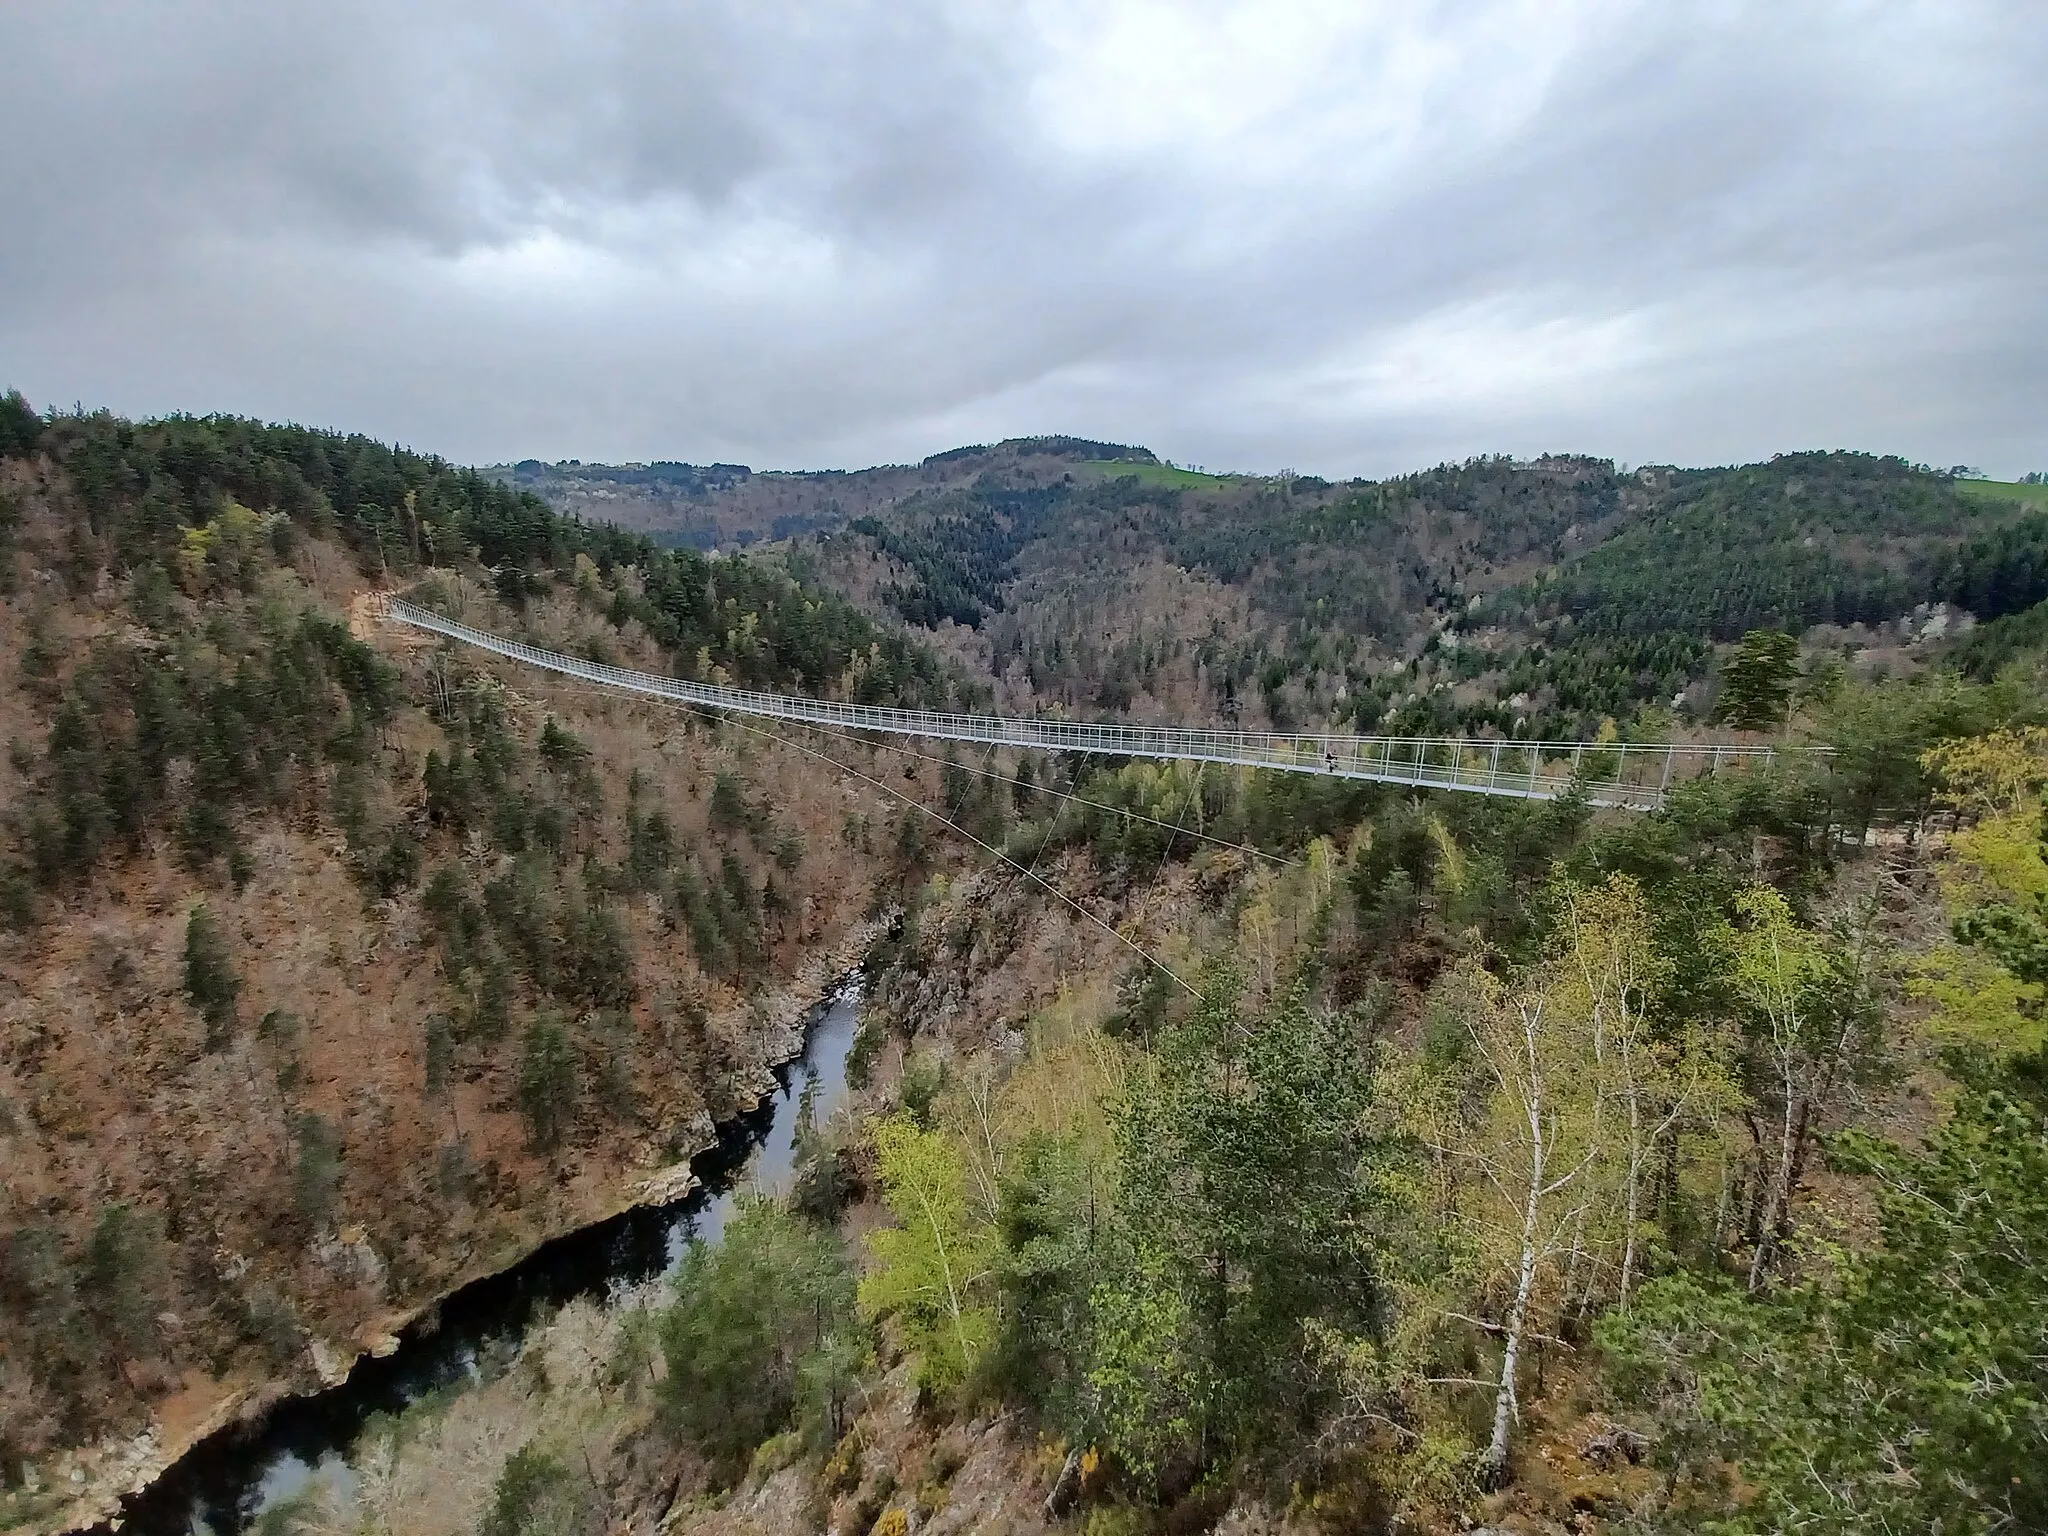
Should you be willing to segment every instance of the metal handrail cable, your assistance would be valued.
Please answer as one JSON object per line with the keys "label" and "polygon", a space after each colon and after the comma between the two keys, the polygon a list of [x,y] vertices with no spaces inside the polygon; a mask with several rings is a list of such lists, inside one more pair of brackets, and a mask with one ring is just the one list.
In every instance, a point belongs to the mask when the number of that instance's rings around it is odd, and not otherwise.
{"label": "metal handrail cable", "polygon": [[[1220,763],[1526,799],[1553,799],[1580,783],[1591,804],[1649,810],[1665,799],[1678,758],[1771,765],[1779,755],[1775,746],[1725,743],[1654,744],[1359,735],[1333,732],[1271,733],[921,711],[719,686],[626,669],[536,647],[450,619],[407,600],[393,598],[383,609],[390,619],[521,663],[615,689],[713,709],[832,728],[1035,749]],[[1611,776],[1583,781],[1577,771],[1589,755],[1613,757]],[[1625,769],[1632,760],[1658,769],[1655,786],[1624,782]],[[1493,749],[1487,763],[1466,769],[1464,753],[1473,746]],[[1521,770],[1501,767],[1502,751],[1521,756]],[[1545,757],[1573,764],[1557,772],[1545,772]],[[1448,752],[1448,763],[1429,760]]]}

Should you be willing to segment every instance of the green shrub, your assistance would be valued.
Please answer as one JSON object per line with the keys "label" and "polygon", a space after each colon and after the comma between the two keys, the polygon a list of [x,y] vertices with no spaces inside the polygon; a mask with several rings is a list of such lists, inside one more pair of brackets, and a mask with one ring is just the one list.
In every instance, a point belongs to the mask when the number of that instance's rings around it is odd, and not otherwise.
{"label": "green shrub", "polygon": [[294,1204],[301,1218],[315,1230],[327,1227],[333,1215],[341,1180],[341,1138],[331,1122],[316,1112],[306,1111],[294,1117],[294,1135],[297,1147],[292,1178]]}
{"label": "green shrub", "polygon": [[675,1280],[675,1301],[661,1317],[660,1336],[669,1371],[660,1391],[668,1419],[700,1447],[720,1477],[734,1478],[744,1470],[754,1449],[801,1417],[820,1433],[809,1437],[828,1443],[840,1432],[840,1405],[859,1354],[852,1321],[853,1281],[837,1238],[766,1199],[744,1199],[716,1245],[692,1245]]}
{"label": "green shrub", "polygon": [[574,1122],[579,1092],[577,1055],[564,1025],[557,1019],[544,1013],[530,1022],[523,1045],[517,1083],[517,1099],[536,1147],[549,1152],[560,1146]]}
{"label": "green shrub", "polygon": [[188,916],[183,978],[185,993],[206,1024],[206,1047],[209,1051],[221,1049],[231,1040],[237,1017],[237,1001],[242,984],[231,963],[224,935],[203,902],[192,907]]}
{"label": "green shrub", "polygon": [[147,1353],[156,1342],[156,1316],[160,1309],[163,1290],[162,1234],[153,1214],[137,1211],[126,1203],[115,1203],[103,1208],[85,1247],[82,1268],[82,1289],[90,1309],[105,1336],[131,1355]]}
{"label": "green shrub", "polygon": [[34,883],[28,871],[16,862],[0,863],[0,930],[25,932],[33,926],[37,916],[37,901]]}
{"label": "green shrub", "polygon": [[514,1453],[505,1464],[495,1488],[491,1505],[478,1528],[479,1536],[578,1536],[603,1529],[603,1513],[587,1481],[576,1476],[563,1461],[530,1445]]}

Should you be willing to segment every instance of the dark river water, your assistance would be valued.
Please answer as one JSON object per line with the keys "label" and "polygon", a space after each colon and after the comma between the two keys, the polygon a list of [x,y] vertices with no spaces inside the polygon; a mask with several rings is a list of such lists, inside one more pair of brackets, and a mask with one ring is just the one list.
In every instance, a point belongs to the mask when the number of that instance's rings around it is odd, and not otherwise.
{"label": "dark river water", "polygon": [[695,1159],[699,1188],[676,1204],[632,1210],[550,1242],[507,1271],[477,1281],[445,1297],[434,1313],[404,1330],[395,1353],[359,1361],[345,1382],[312,1396],[284,1400],[253,1425],[231,1427],[200,1443],[157,1481],[124,1504],[123,1532],[221,1536],[250,1530],[266,1509],[297,1494],[316,1474],[348,1478],[347,1455],[372,1415],[399,1412],[428,1393],[476,1378],[514,1356],[528,1328],[574,1298],[599,1297],[674,1270],[689,1243],[717,1240],[738,1191],[785,1188],[793,1171],[796,1138],[805,1103],[819,1124],[844,1101],[846,1063],[858,1021],[858,975],[848,978],[808,1017],[802,1056],[778,1069],[776,1091],[752,1112],[723,1128],[718,1143]]}

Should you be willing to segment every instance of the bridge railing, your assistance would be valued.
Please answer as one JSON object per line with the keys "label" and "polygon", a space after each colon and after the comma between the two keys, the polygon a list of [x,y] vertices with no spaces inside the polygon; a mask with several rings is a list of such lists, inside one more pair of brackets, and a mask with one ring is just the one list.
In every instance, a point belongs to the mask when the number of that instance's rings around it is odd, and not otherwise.
{"label": "bridge railing", "polygon": [[1001,746],[1221,763],[1521,798],[1553,799],[1579,783],[1593,805],[1655,809],[1673,784],[1720,769],[1768,766],[1779,756],[1778,748],[1748,743],[1622,743],[1524,741],[1486,738],[1369,736],[1329,732],[1273,733],[921,711],[716,686],[612,666],[532,646],[461,623],[403,599],[391,599],[384,609],[390,619],[532,666],[606,687],[701,707],[845,731],[877,732]]}

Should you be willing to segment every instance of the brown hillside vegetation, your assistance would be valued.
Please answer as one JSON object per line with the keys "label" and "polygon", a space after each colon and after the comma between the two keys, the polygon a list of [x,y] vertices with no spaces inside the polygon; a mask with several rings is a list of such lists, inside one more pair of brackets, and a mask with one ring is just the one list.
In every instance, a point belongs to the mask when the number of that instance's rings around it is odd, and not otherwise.
{"label": "brown hillside vegetation", "polygon": [[[80,494],[62,446],[0,463],[0,741],[0,1166],[0,1454],[14,1519],[62,1504],[86,1513],[244,1404],[330,1379],[438,1294],[645,1193],[673,1196],[716,1122],[751,1102],[804,1006],[864,948],[891,866],[851,845],[848,825],[885,827],[892,804],[754,735],[489,669],[364,624],[365,560],[342,536],[222,496],[169,537],[173,560],[140,559]],[[669,661],[638,621],[609,616],[635,574],[582,557],[504,606],[484,570],[443,572],[426,587],[477,622],[664,670]]]}
{"label": "brown hillside vegetation", "polygon": [[[953,485],[764,558],[711,559],[563,518],[504,483],[362,440],[227,420],[36,416],[0,401],[0,727],[9,737],[0,828],[0,1151],[12,1172],[0,1225],[0,1524],[41,1529],[88,1516],[212,1416],[332,1374],[450,1284],[636,1195],[672,1192],[713,1121],[749,1100],[833,968],[867,958],[843,1110],[797,1095],[788,1188],[744,1195],[664,1281],[545,1317],[469,1381],[371,1421],[344,1460],[261,1513],[265,1532],[1127,1532],[2039,1528],[2048,1181],[2044,690],[2031,663],[1981,682],[1944,670],[1933,597],[2024,565],[2032,534],[2015,524],[1955,555],[1948,481],[1894,460],[1811,454],[1735,471],[1622,474],[1594,460],[1475,461],[1380,486],[1187,485],[1173,473]],[[1723,701],[1743,727],[1836,750],[1684,783],[1650,815],[1200,765],[981,752],[708,722],[388,633],[375,616],[385,590],[546,647],[703,680],[880,702],[1509,732],[1545,727],[1664,740],[1719,642]],[[1886,560],[1829,566],[1815,528],[1890,539]]]}
{"label": "brown hillside vegetation", "polygon": [[1111,461],[1163,470],[1149,450],[1068,438],[1037,436],[937,453],[917,464],[885,465],[850,471],[759,471],[737,464],[696,465],[673,462],[620,465],[530,461],[490,467],[488,474],[539,495],[569,515],[648,533],[663,542],[702,548],[731,548],[835,526],[847,519],[884,511],[908,497],[969,486],[991,476],[1014,484],[1040,484],[1095,472]]}

